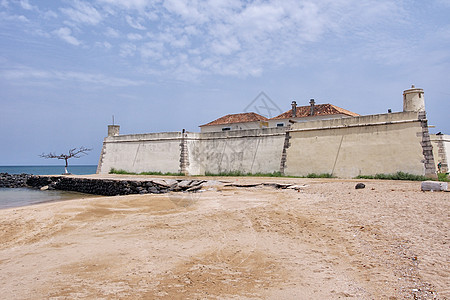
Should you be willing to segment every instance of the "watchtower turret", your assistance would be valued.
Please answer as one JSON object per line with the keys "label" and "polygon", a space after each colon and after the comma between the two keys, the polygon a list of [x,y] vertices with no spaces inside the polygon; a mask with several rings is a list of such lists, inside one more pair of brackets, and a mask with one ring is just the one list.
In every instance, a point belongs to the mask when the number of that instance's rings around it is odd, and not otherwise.
{"label": "watchtower turret", "polygon": [[410,89],[404,91],[403,94],[403,110],[404,112],[413,111],[419,112],[420,111],[425,111],[424,91],[420,88],[416,88],[413,84]]}

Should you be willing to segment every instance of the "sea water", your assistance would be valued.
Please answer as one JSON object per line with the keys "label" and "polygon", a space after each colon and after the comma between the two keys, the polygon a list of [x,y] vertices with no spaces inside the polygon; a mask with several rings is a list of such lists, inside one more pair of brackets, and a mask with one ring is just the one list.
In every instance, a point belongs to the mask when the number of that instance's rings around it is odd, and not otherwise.
{"label": "sea water", "polygon": [[[56,190],[52,190],[42,191],[38,189],[24,188],[0,188],[0,209],[24,206],[50,202],[61,201],[78,198],[93,197],[95,196],[81,193]],[[44,175],[59,175],[64,173],[64,166],[0,166],[0,173],[18,174],[27,173],[25,174]],[[80,175],[95,174],[97,166],[93,165],[77,165],[73,166],[69,166],[68,171],[73,174]]]}
{"label": "sea water", "polygon": [[93,195],[89,195],[81,193],[67,191],[53,190],[42,191],[38,189],[24,188],[0,188],[0,209],[25,206],[37,204],[42,203],[61,201],[73,199],[91,197],[96,197]]}
{"label": "sea water", "polygon": [[[0,173],[19,174],[23,173],[37,175],[60,175],[64,173],[64,166],[60,165],[54,165],[50,166],[0,166]],[[69,165],[68,170],[71,173],[75,175],[79,175],[96,174],[97,165],[72,165],[74,166]]]}

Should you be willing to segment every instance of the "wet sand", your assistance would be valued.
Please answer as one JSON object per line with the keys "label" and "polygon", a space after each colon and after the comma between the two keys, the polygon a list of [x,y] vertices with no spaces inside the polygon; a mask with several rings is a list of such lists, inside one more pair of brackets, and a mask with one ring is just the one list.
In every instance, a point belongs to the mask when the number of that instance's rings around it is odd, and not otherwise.
{"label": "wet sand", "polygon": [[163,195],[136,195],[82,199],[0,210],[0,295],[5,299],[215,299],[367,299],[450,299],[449,203],[450,193],[420,192],[420,182],[364,181],[366,189],[354,190],[356,180],[342,180],[227,178],[225,180],[241,183],[270,182],[294,183],[303,186],[298,190],[278,190],[268,187],[241,188],[217,186],[200,193],[175,193]]}

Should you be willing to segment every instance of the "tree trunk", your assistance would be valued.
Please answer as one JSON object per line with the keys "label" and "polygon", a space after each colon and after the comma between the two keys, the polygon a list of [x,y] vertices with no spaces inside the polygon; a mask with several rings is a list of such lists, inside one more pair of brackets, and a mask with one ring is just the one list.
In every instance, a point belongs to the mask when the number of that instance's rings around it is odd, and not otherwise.
{"label": "tree trunk", "polygon": [[68,174],[68,158],[65,158],[65,174]]}

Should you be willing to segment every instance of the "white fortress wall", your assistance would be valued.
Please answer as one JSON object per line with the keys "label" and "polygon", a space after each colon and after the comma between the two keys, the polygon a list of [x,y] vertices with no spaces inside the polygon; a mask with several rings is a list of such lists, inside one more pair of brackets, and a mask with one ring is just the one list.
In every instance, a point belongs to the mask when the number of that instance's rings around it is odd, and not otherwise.
{"label": "white fortress wall", "polygon": [[425,175],[424,152],[423,144],[424,134],[423,123],[418,118],[418,112],[395,113],[365,116],[294,124],[290,133],[290,146],[287,150],[286,175],[298,175],[302,176],[312,173],[329,173],[338,177],[350,178],[360,175],[373,175],[379,173],[395,173],[399,171],[420,175]]}
{"label": "white fortress wall", "polygon": [[[124,135],[119,135],[118,126],[109,132],[104,142],[97,173],[107,173],[113,168],[133,172],[155,171],[176,173],[180,172],[191,175],[215,174],[225,172],[240,171],[244,173],[270,173],[282,170],[286,175],[305,176],[311,173],[330,173],[336,177],[350,178],[360,175],[374,175],[378,173],[394,173],[401,171],[418,175],[435,175],[437,156],[444,154],[448,157],[449,145],[448,136],[440,136],[444,141],[440,142],[441,147],[436,155],[437,147],[432,147],[435,137],[430,138],[424,112],[404,112],[297,123],[290,127],[255,129],[204,133],[176,132]],[[282,149],[287,146],[285,156]]]}
{"label": "white fortress wall", "polygon": [[111,168],[120,169],[130,172],[137,172],[137,173],[149,171],[170,172],[175,173],[179,172],[180,166],[180,150],[181,132],[168,132],[166,133],[156,133],[125,135],[109,136],[105,138],[103,145],[102,156],[99,163],[98,173],[104,174],[109,172]]}
{"label": "white fortress wall", "polygon": [[189,159],[188,174],[195,174],[216,173],[238,171],[248,173],[270,173],[279,171],[281,156],[285,133],[285,129],[281,128],[265,128],[267,129],[246,130],[204,133],[189,133],[188,147]]}

